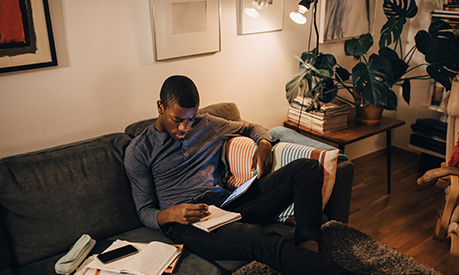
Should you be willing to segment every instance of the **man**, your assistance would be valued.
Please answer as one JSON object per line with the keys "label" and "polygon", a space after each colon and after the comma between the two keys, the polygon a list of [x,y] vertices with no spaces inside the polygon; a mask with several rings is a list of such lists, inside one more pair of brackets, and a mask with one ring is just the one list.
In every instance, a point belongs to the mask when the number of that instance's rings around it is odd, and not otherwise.
{"label": "man", "polygon": [[[272,139],[261,126],[247,123],[229,121],[209,115],[196,116],[199,105],[199,95],[196,87],[190,79],[184,76],[171,76],[163,84],[157,106],[159,115],[156,121],[130,143],[126,151],[125,162],[126,171],[131,182],[133,196],[140,219],[147,227],[160,230],[177,243],[182,243],[193,252],[207,259],[255,260],[266,264],[285,274],[351,274],[317,253],[321,239],[321,186],[322,182],[316,161],[303,159],[295,161],[270,174],[272,159]],[[255,140],[258,146],[253,158],[252,170],[258,166],[259,175],[245,194],[228,204],[224,209],[241,213],[243,220],[228,224],[208,233],[190,225],[207,216],[209,204],[219,205],[227,196],[227,192],[220,186],[221,182],[218,166],[222,146],[226,140],[239,135],[248,136]],[[266,232],[257,223],[267,222],[286,208],[292,201],[295,202],[295,243],[289,242],[280,235]],[[191,203],[191,198],[202,203]]]}

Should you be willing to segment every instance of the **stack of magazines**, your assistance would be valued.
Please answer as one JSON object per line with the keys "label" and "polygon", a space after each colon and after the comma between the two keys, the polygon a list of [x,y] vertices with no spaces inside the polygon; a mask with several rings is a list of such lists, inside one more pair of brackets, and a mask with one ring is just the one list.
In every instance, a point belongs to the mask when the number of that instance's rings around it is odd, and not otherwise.
{"label": "stack of magazines", "polygon": [[347,123],[349,111],[349,105],[336,99],[329,103],[321,103],[320,111],[313,111],[307,112],[306,110],[311,102],[310,98],[297,97],[291,105],[289,109],[289,120],[299,124],[304,127],[319,133],[323,133],[345,129],[348,127]]}

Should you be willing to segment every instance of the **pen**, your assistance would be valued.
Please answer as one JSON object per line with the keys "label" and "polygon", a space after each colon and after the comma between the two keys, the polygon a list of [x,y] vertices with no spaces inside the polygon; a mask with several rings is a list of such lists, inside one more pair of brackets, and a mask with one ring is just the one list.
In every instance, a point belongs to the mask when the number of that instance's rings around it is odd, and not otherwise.
{"label": "pen", "polygon": [[99,269],[96,268],[94,271],[93,275],[97,275],[99,270]]}
{"label": "pen", "polygon": [[193,198],[190,198],[190,202],[195,204],[199,204],[200,203]]}

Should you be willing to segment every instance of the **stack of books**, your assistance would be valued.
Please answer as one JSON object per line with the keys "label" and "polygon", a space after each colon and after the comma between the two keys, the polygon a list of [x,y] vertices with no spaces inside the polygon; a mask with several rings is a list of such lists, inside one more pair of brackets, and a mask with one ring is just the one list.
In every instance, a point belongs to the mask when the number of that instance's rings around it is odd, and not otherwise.
{"label": "stack of books", "polygon": [[347,104],[336,99],[329,103],[321,103],[320,111],[305,112],[311,102],[310,98],[297,97],[291,105],[289,109],[289,114],[288,116],[290,121],[297,123],[306,128],[319,133],[323,133],[345,129],[348,127],[347,123],[349,111],[349,107]]}
{"label": "stack of books", "polygon": [[437,153],[436,156],[444,156],[446,152],[446,141],[447,123],[441,122],[441,121],[429,118],[424,119],[417,119],[415,124],[411,124],[412,133],[410,136],[410,144],[423,149]]}
{"label": "stack of books", "polygon": [[443,10],[450,10],[452,11],[459,10],[459,0],[449,0],[447,4],[443,4]]}
{"label": "stack of books", "polygon": [[457,4],[445,4],[443,8],[442,10],[438,9],[431,12],[431,16],[432,20],[442,20],[450,25],[453,29],[453,31],[455,35],[459,35],[459,3],[455,3]]}

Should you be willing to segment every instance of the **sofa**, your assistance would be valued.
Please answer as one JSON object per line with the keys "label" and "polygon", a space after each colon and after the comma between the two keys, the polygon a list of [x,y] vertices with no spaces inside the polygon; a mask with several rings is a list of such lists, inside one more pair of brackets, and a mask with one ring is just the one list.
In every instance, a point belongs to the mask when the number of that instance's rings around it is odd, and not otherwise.
{"label": "sofa", "polygon": [[[160,232],[144,227],[138,219],[130,191],[130,184],[124,171],[123,160],[124,151],[133,137],[139,134],[144,128],[153,123],[154,118],[129,125],[123,133],[115,133],[43,150],[8,157],[0,159],[0,275],[25,274],[55,274],[54,265],[70,248],[82,234],[88,234],[97,241],[90,255],[102,252],[115,240],[120,239],[136,242],[150,242],[154,240],[173,243]],[[340,154],[337,169],[335,184],[329,200],[324,210],[324,219],[348,222],[353,173],[353,165],[344,154]],[[247,263],[243,261],[208,261],[185,249],[174,274],[229,274]],[[199,113],[208,113],[232,120],[242,121],[240,114],[235,103],[220,103],[199,109]],[[315,142],[283,127],[275,127],[269,131],[274,136],[284,141],[313,144],[326,150],[336,149],[325,144]],[[273,222],[266,226],[266,230],[273,230],[289,238],[293,235],[293,227]]]}

